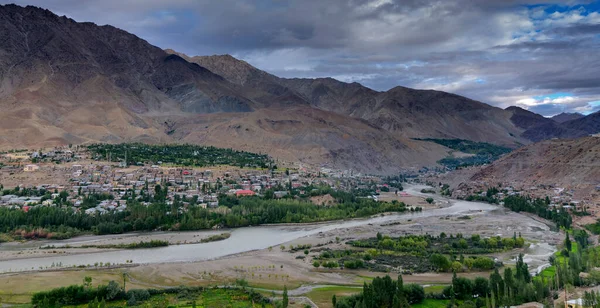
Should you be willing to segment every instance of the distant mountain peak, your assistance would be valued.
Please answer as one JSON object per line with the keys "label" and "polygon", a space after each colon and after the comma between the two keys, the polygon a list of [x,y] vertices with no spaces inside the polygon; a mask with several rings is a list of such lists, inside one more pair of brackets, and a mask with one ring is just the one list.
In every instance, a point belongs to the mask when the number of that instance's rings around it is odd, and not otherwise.
{"label": "distant mountain peak", "polygon": [[553,120],[558,123],[562,123],[567,122],[572,120],[576,120],[585,117],[583,114],[579,113],[568,113],[565,112],[561,113],[550,118]]}
{"label": "distant mountain peak", "polygon": [[543,116],[523,108],[518,106],[510,106],[504,109],[513,113],[511,117],[511,121],[517,126],[523,129],[527,129],[538,126],[547,124],[553,121],[549,119],[544,117]]}
{"label": "distant mountain peak", "polygon": [[212,72],[221,76],[230,82],[241,85],[246,85],[249,81],[249,79],[258,78],[263,78],[268,75],[275,79],[276,77],[256,68],[245,61],[236,58],[228,54],[204,56],[189,56],[171,49],[165,49],[164,51],[169,54],[175,54],[183,58],[189,62],[194,63],[206,68]]}

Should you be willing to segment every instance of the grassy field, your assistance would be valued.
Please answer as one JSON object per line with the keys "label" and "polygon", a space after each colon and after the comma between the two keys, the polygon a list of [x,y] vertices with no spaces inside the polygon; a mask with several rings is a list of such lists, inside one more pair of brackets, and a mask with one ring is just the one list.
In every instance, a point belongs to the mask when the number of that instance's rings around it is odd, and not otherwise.
{"label": "grassy field", "polygon": [[[541,276],[547,279],[547,278],[551,278],[555,276],[556,274],[556,270],[555,266],[551,266],[546,268],[541,272]],[[561,263],[565,262],[566,258],[565,257],[561,255],[561,251],[557,251],[554,255],[555,256],[557,261]],[[578,243],[573,241],[571,247],[571,252],[577,252],[579,248],[578,247]]]}
{"label": "grassy field", "polygon": [[359,288],[355,287],[339,286],[331,287],[317,288],[306,294],[306,296],[312,300],[316,304],[321,308],[325,308],[332,307],[332,297],[334,294],[338,297],[349,296],[358,293],[362,291],[362,287]]}
{"label": "grassy field", "polygon": [[[121,270],[80,270],[78,271],[62,271],[33,273],[14,275],[4,275],[0,276],[0,299],[1,303],[18,304],[29,303],[32,294],[36,292],[49,290],[55,288],[76,284],[81,284],[85,276],[89,276],[93,277],[94,285],[105,284],[112,280],[118,281],[122,281]],[[142,286],[137,286],[131,283],[131,288],[142,288]]]}
{"label": "grassy field", "polygon": [[[194,307],[194,303],[197,308],[223,307],[240,308],[257,308],[262,306],[256,303],[252,303],[247,294],[239,290],[211,289],[202,292],[198,295],[192,296],[185,298],[178,298],[178,296],[173,294],[152,296],[149,300],[134,306],[127,306],[127,301],[118,301],[107,303],[111,307],[167,307],[190,308]],[[88,304],[73,306],[65,306],[71,308],[87,308]],[[271,304],[265,307],[273,307]]]}
{"label": "grassy field", "polygon": [[425,299],[424,301],[418,304],[411,305],[412,308],[446,308],[450,301],[451,300],[441,300],[429,299]]}
{"label": "grassy field", "polygon": [[442,293],[443,289],[448,285],[434,285],[430,286],[424,287],[425,292],[428,293]]}
{"label": "grassy field", "polygon": [[369,276],[357,275],[355,281],[356,284],[370,283],[372,282],[374,278]]}

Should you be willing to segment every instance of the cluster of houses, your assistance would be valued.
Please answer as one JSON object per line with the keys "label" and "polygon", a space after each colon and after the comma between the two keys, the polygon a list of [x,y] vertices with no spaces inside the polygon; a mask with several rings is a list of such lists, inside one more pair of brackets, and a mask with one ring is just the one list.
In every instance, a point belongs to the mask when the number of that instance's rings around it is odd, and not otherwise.
{"label": "cluster of houses", "polygon": [[580,198],[575,198],[576,194],[575,190],[563,187],[559,187],[552,185],[518,185],[514,183],[503,183],[499,186],[484,182],[472,182],[460,184],[457,189],[452,192],[452,197],[463,199],[471,195],[477,195],[485,198],[488,188],[493,186],[498,187],[499,192],[495,195],[499,199],[509,196],[518,195],[529,196],[533,198],[549,198],[550,202],[549,207],[568,210],[580,211],[587,210],[596,206],[600,205],[600,201],[592,196]]}
{"label": "cluster of houses", "polygon": [[[12,194],[8,194],[4,195],[0,193],[0,206],[11,207],[19,207],[26,211],[28,211],[30,207],[39,205],[44,206],[51,206],[53,203],[53,198],[56,198],[60,195],[57,193],[51,193],[50,196],[52,198],[45,198],[41,196],[20,196]],[[43,185],[45,186],[35,187],[38,189],[52,189],[47,185]]]}
{"label": "cluster of houses", "polygon": [[[220,166],[216,170],[193,168],[170,167],[159,164],[127,167],[121,164],[95,161],[86,158],[84,153],[62,148],[46,152],[17,153],[21,156],[29,158],[16,160],[15,156],[1,157],[6,161],[19,161],[18,165],[5,165],[4,172],[29,174],[33,176],[44,173],[52,178],[61,179],[62,185],[55,184],[37,184],[36,188],[52,192],[52,198],[36,196],[22,197],[11,195],[0,196],[0,206],[12,206],[27,209],[32,206],[52,206],[57,196],[54,192],[67,191],[66,201],[75,209],[91,214],[126,210],[127,205],[122,196],[132,192],[139,196],[143,190],[151,194],[155,194],[155,186],[160,185],[163,191],[166,187],[166,203],[172,203],[176,196],[185,203],[192,199],[197,206],[205,208],[215,208],[219,206],[218,194],[223,194],[240,197],[261,195],[270,189],[273,193],[272,198],[284,198],[289,196],[291,189],[300,189],[309,185],[325,185],[335,189],[346,190],[358,188],[368,188],[382,181],[379,177],[356,174],[325,168],[313,168],[303,167],[281,170],[259,170]],[[110,199],[101,201],[94,207],[83,206],[84,197],[92,193],[113,195]],[[60,164],[43,160],[49,157],[64,160]],[[34,187],[24,182],[21,187]]]}

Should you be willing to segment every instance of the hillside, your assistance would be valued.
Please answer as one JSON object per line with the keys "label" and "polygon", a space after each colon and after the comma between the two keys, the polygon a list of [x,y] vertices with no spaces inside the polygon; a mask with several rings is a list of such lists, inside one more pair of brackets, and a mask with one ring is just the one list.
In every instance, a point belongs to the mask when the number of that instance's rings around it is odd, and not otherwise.
{"label": "hillside", "polygon": [[512,112],[511,120],[516,126],[523,129],[527,129],[544,125],[549,124],[554,124],[554,121],[551,120],[540,115],[524,109],[516,106],[511,106],[505,109],[506,110]]}
{"label": "hillside", "polygon": [[584,115],[579,113],[563,113],[565,112],[561,113],[550,118],[556,122],[561,123],[562,123],[573,120],[576,120],[584,117]]}
{"label": "hillside", "polygon": [[3,39],[0,64],[0,106],[9,112],[3,112],[4,119],[0,125],[3,145],[30,145],[48,141],[52,143],[77,143],[89,140],[114,141],[139,138],[159,140],[163,132],[162,122],[153,122],[139,115],[147,113],[183,113],[246,112],[253,110],[252,103],[221,77],[195,64],[190,63],[175,55],[170,55],[133,35],[110,26],[100,27],[90,23],[78,23],[65,17],[59,17],[49,11],[30,7],[24,8],[14,5],[0,6],[0,35]]}
{"label": "hillside", "polygon": [[113,27],[77,22],[42,9],[12,5],[0,6],[0,32],[5,41],[0,47],[0,107],[3,111],[3,119],[0,123],[0,148],[40,147],[74,143],[138,141],[151,143],[182,142],[205,144],[271,154],[276,158],[379,173],[392,173],[404,168],[431,165],[446,155],[447,149],[441,146],[397,137],[362,120],[313,108],[293,92],[288,95],[276,87],[271,91],[263,91],[255,87],[233,83],[201,66],[164,51],[131,34]]}
{"label": "hillside", "polygon": [[523,147],[514,151],[480,170],[471,177],[470,181],[482,181],[490,183],[505,182],[522,184],[530,186],[542,184],[583,189],[590,191],[594,190],[600,178],[600,137],[584,137],[576,139],[557,139],[544,141]]}
{"label": "hillside", "polygon": [[277,158],[311,164],[376,173],[394,173],[400,170],[434,165],[449,154],[450,149],[436,143],[410,139],[415,138],[461,139],[492,143],[514,148],[529,141],[521,136],[525,129],[510,110],[504,110],[454,94],[437,91],[397,87],[385,92],[374,91],[357,83],[344,83],[331,78],[309,79],[285,79],[269,74],[230,56],[189,57],[171,50],[162,50],[131,34],[111,26],[98,26],[92,23],[81,23],[40,8],[0,5],[0,34],[4,40],[0,48],[0,108],[4,110],[0,128],[0,148],[37,147],[77,143],[103,142],[196,143],[270,154]]}
{"label": "hillside", "polygon": [[233,83],[251,87],[257,91],[283,97],[280,101],[290,103],[300,100],[316,108],[366,120],[371,124],[379,126],[397,136],[411,138],[435,138],[464,139],[497,143],[514,147],[519,143],[527,143],[526,139],[518,137],[524,130],[511,120],[512,112],[504,110],[454,94],[430,90],[417,90],[398,86],[386,92],[378,92],[356,83],[344,83],[331,78],[303,79],[296,78],[290,79],[280,78],[260,70],[245,62],[228,55],[200,56],[190,57],[172,50],[166,52],[179,55],[192,62],[203,66]]}
{"label": "hillside", "polygon": [[600,113],[597,112],[592,114],[572,120],[560,123],[553,121],[529,128],[524,132],[522,136],[533,141],[539,141],[554,138],[576,138],[600,133]]}

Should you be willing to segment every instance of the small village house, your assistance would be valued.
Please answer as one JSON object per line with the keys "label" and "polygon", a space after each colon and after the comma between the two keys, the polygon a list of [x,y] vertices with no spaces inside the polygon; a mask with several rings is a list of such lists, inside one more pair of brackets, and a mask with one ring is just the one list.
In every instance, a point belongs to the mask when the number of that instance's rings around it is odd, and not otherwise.
{"label": "small village house", "polygon": [[24,170],[26,172],[33,172],[39,170],[39,166],[34,164],[27,164],[29,165],[25,165]]}

